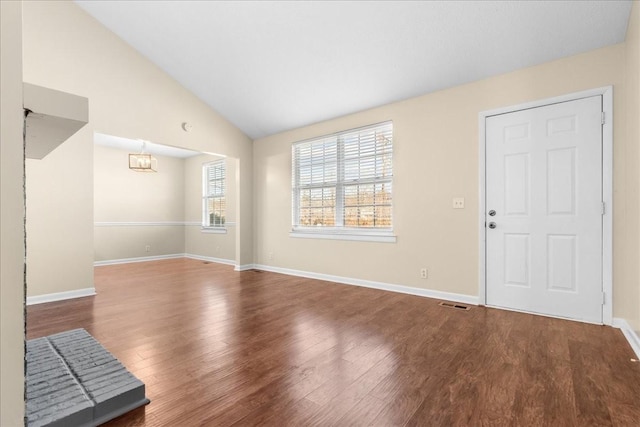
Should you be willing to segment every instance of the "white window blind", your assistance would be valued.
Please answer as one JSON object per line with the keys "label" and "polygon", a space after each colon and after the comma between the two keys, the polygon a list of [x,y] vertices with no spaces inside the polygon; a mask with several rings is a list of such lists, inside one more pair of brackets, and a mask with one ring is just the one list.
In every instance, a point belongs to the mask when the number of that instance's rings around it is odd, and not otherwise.
{"label": "white window blind", "polygon": [[226,176],[225,161],[221,160],[210,163],[203,164],[203,227],[221,227],[225,225],[226,205]]}
{"label": "white window blind", "polygon": [[393,130],[391,121],[384,123],[347,131],[293,144],[292,149],[292,182],[293,230],[321,229],[325,231],[348,231],[365,232],[369,230],[392,230],[392,164]]}

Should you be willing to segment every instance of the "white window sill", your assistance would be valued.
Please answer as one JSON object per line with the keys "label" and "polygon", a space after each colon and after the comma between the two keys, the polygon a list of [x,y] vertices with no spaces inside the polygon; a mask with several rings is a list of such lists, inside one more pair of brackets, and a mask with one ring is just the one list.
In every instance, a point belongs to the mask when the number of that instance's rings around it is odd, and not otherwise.
{"label": "white window sill", "polygon": [[227,232],[226,228],[222,227],[202,227],[201,230],[202,233],[211,234],[226,234]]}
{"label": "white window sill", "polygon": [[323,239],[336,240],[364,241],[373,242],[396,243],[397,237],[390,231],[368,232],[346,231],[333,232],[329,231],[297,230],[293,230],[289,233],[289,237],[298,238]]}

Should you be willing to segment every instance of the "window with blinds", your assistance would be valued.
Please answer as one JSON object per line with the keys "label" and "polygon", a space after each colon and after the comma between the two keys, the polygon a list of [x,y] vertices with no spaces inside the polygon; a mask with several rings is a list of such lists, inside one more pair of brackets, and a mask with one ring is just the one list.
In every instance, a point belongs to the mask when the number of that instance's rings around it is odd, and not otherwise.
{"label": "window with blinds", "polygon": [[303,231],[320,230],[324,232],[343,232],[392,231],[392,164],[393,130],[391,121],[380,124],[374,125],[296,143],[292,147],[292,181],[293,231]]}
{"label": "window with blinds", "polygon": [[226,193],[226,178],[225,161],[222,160],[214,162],[203,164],[203,214],[202,227],[223,227],[225,223],[226,203],[225,195]]}

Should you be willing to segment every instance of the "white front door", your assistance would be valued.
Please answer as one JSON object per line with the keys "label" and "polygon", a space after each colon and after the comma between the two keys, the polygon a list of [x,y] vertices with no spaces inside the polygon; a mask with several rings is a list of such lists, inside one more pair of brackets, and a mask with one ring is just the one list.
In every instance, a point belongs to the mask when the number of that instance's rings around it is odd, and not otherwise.
{"label": "white front door", "polygon": [[587,98],[493,116],[486,119],[486,297],[487,305],[593,322],[602,323],[603,284],[602,273],[602,112],[602,96]]}

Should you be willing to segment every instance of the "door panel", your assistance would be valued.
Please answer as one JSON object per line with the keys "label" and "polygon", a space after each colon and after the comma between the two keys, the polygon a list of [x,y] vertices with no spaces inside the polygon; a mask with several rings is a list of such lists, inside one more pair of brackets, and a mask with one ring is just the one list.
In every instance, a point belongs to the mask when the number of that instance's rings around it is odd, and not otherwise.
{"label": "door panel", "polygon": [[505,256],[504,263],[505,270],[504,275],[506,285],[528,287],[530,287],[530,276],[529,272],[530,258],[530,240],[528,234],[522,234],[504,233],[504,252]]}
{"label": "door panel", "polygon": [[504,160],[504,176],[505,189],[504,193],[505,215],[529,215],[529,193],[530,189],[529,160],[529,153],[519,153],[515,154],[505,155]]}
{"label": "door panel", "polygon": [[494,116],[486,118],[486,211],[496,210],[495,216],[486,216],[486,221],[496,223],[495,229],[486,228],[486,260],[487,305],[602,323],[602,163],[601,96],[587,98]]}
{"label": "door panel", "polygon": [[551,150],[547,152],[547,215],[575,215],[575,175],[576,171],[575,164],[575,148],[562,148],[564,149]]}

